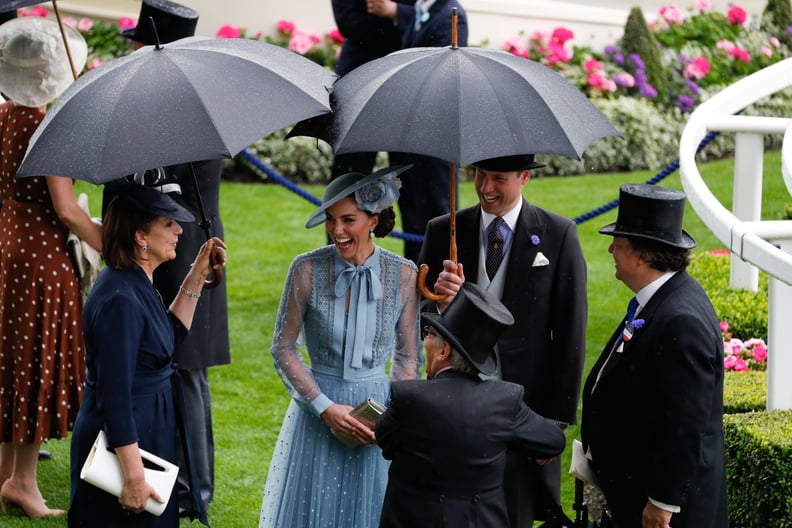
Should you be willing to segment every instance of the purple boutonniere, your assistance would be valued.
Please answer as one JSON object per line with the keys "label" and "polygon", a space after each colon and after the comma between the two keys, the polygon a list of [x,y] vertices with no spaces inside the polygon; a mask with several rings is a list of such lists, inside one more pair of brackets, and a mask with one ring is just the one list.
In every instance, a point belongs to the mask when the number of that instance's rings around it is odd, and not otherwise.
{"label": "purple boutonniere", "polygon": [[623,340],[626,342],[630,340],[634,335],[635,331],[643,327],[645,323],[645,319],[636,319],[626,325],[623,334]]}
{"label": "purple boutonniere", "polygon": [[540,237],[534,234],[533,233],[530,237],[530,242],[531,240],[532,245],[537,246],[539,245],[541,241]]}

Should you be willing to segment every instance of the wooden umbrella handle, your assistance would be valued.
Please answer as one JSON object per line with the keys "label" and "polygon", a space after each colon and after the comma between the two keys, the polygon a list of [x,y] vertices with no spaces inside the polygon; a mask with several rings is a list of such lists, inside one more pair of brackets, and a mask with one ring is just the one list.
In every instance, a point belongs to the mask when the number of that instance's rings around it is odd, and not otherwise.
{"label": "wooden umbrella handle", "polygon": [[[217,287],[223,280],[223,273],[222,268],[213,271],[209,279],[206,280],[204,284],[204,289],[212,289]],[[219,247],[213,247],[211,258],[214,264],[222,263],[224,259],[224,250]]]}
{"label": "wooden umbrella handle", "polygon": [[70,67],[74,80],[77,80],[78,74],[72,56],[69,43],[63,25],[57,4],[56,0],[52,0],[53,10],[57,20],[60,31]]}
{"label": "wooden umbrella handle", "polygon": [[[456,164],[450,164],[450,212],[449,216],[450,228],[449,259],[456,263],[458,257],[456,237]],[[418,289],[425,298],[436,302],[445,300],[449,295],[444,294],[436,294],[428,289],[425,283],[429,268],[428,264],[422,264],[419,269],[417,280]]]}

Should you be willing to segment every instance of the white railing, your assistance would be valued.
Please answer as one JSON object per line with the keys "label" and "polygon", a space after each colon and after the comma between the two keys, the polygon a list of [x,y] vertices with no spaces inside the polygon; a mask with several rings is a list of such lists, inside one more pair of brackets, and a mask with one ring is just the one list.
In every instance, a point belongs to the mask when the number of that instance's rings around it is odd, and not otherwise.
{"label": "white railing", "polygon": [[[740,80],[705,102],[694,111],[683,131],[680,143],[680,172],[683,186],[692,206],[707,226],[731,252],[731,286],[738,288],[758,289],[758,269],[768,272],[769,278],[768,307],[768,382],[767,409],[792,409],[792,385],[789,381],[792,371],[792,326],[784,321],[792,310],[792,220],[761,221],[761,212],[764,139],[765,134],[784,134],[781,171],[788,190],[792,194],[792,121],[786,118],[734,115],[748,106],[768,96],[792,86],[792,59],[787,59]],[[698,171],[695,158],[696,148],[707,133],[713,131],[735,133],[735,155],[732,211],[728,211],[711,192]]]}

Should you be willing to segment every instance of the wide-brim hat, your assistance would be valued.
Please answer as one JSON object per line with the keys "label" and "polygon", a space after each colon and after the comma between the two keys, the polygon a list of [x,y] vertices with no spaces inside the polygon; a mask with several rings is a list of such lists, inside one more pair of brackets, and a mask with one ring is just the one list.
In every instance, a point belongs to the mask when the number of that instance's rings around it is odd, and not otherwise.
{"label": "wide-brim hat", "polygon": [[311,228],[322,224],[325,220],[325,213],[328,208],[343,199],[351,195],[368,184],[382,177],[393,176],[397,176],[411,168],[411,164],[406,165],[392,166],[384,168],[368,175],[355,172],[343,174],[329,183],[325,190],[322,203],[309,217],[305,225],[306,228]]}
{"label": "wide-brim hat", "polygon": [[[61,95],[74,80],[73,75],[64,43],[60,25],[56,21],[39,17],[24,17],[11,20],[0,25],[0,90],[8,98],[23,106],[32,107],[43,106]],[[84,38],[77,30],[65,24],[62,29],[66,37],[74,66],[77,71],[81,71],[87,60],[88,48]]]}
{"label": "wide-brim hat", "polygon": [[435,312],[422,312],[420,324],[432,326],[457,351],[467,358],[479,372],[490,377],[497,372],[497,356],[494,348],[503,331],[514,322],[513,315],[495,296],[473,283],[465,281],[455,297],[441,315]]}
{"label": "wide-brim hat", "polygon": [[481,169],[494,172],[507,172],[527,170],[545,167],[546,163],[536,162],[534,154],[524,154],[522,155],[516,155],[486,159],[473,163],[474,166]]}
{"label": "wide-brim hat", "polygon": [[[166,0],[144,0],[142,4],[136,27],[121,31],[122,36],[146,45],[165,44],[187,37],[194,36],[199,16],[198,12],[188,7]],[[158,38],[158,42],[154,35],[149,18],[153,18]]]}
{"label": "wide-brim hat", "polygon": [[134,183],[119,183],[113,186],[117,199],[123,199],[129,201],[132,205],[141,210],[153,215],[167,217],[182,222],[195,222],[195,216],[187,209],[175,201],[171,196],[156,189],[147,186]]}
{"label": "wide-brim hat", "polygon": [[609,235],[643,239],[682,249],[690,249],[696,246],[696,242],[682,227],[686,197],[684,193],[678,190],[647,184],[625,184],[620,187],[620,194],[617,221],[601,228],[598,233]]}

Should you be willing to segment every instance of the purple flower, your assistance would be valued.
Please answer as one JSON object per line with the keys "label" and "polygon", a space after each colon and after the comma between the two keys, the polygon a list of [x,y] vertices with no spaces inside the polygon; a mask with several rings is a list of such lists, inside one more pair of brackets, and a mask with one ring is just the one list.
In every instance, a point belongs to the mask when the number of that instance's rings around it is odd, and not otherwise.
{"label": "purple flower", "polygon": [[656,89],[652,85],[648,83],[644,83],[639,86],[639,91],[642,96],[649,99],[653,99],[657,97],[658,94]]}
{"label": "purple flower", "polygon": [[639,329],[643,327],[645,323],[645,319],[635,319],[632,323],[633,330],[634,329]]}
{"label": "purple flower", "polygon": [[786,32],[788,35],[792,35],[792,25],[788,26],[787,25]]}
{"label": "purple flower", "polygon": [[534,246],[538,246],[539,245],[541,241],[540,237],[534,234],[533,233],[530,237],[531,242]]}
{"label": "purple flower", "polygon": [[617,53],[618,49],[616,46],[612,45],[608,45],[604,47],[604,52],[609,55],[613,55]]}
{"label": "purple flower", "polygon": [[613,55],[613,59],[614,63],[620,66],[624,66],[625,60],[624,55],[620,53],[617,53]]}
{"label": "purple flower", "polygon": [[677,105],[680,110],[684,113],[691,111],[695,107],[695,102],[693,98],[689,96],[685,95],[680,95],[677,99]]}
{"label": "purple flower", "polygon": [[700,92],[700,87],[695,81],[688,79],[689,80],[685,80],[685,85],[690,91],[693,95],[698,95]]}
{"label": "purple flower", "polygon": [[632,62],[636,69],[637,70],[643,70],[645,69],[645,65],[643,61],[640,56],[636,53],[631,53],[629,56],[630,61]]}

